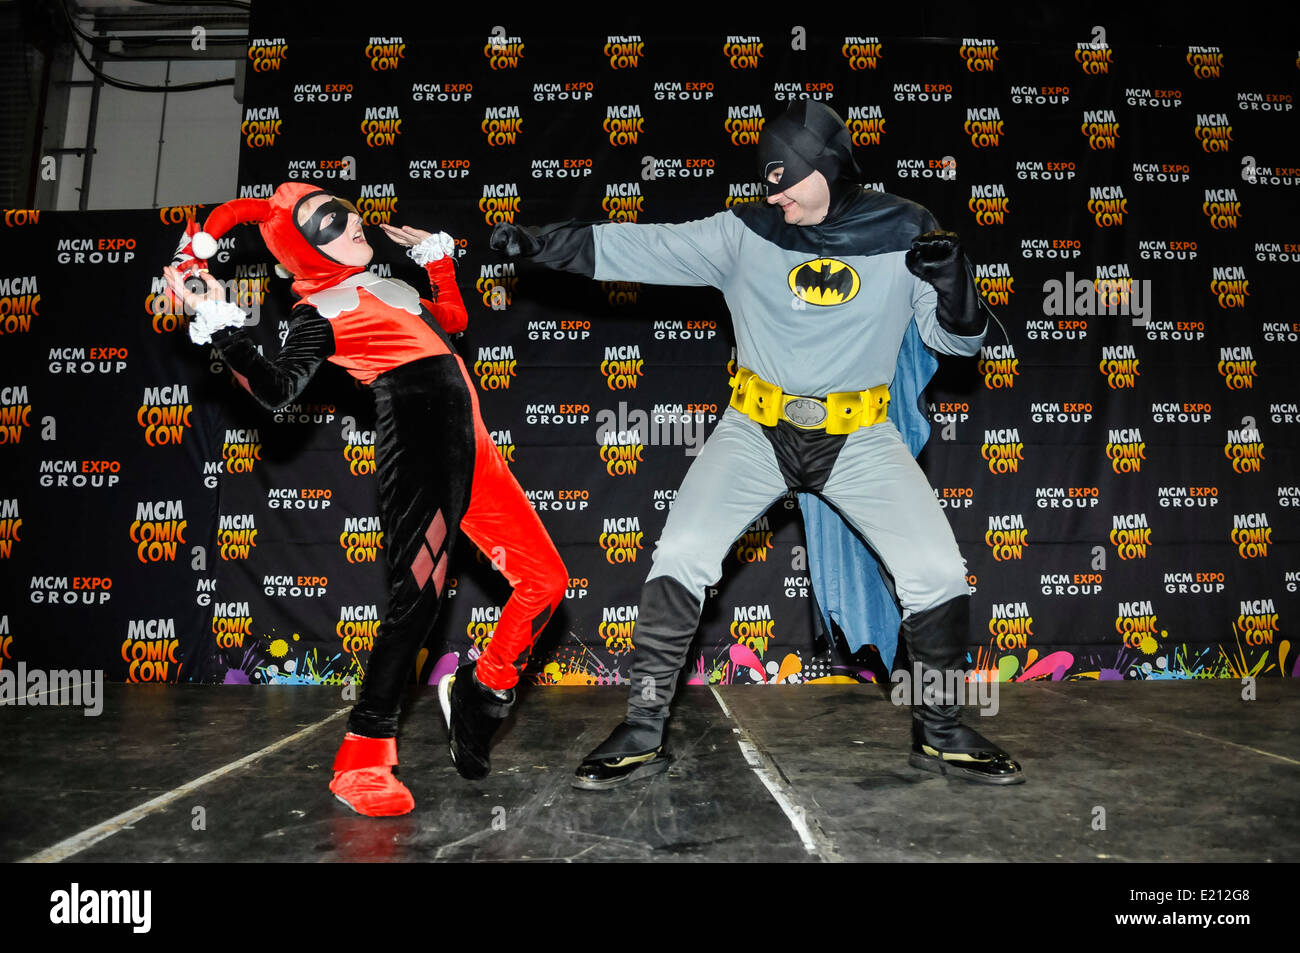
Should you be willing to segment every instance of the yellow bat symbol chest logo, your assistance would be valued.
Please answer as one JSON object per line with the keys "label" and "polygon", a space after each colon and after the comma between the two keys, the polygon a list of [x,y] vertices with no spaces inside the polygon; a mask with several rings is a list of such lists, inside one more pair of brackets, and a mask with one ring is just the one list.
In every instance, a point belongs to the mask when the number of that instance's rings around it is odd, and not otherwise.
{"label": "yellow bat symbol chest logo", "polygon": [[860,289],[860,278],[856,271],[845,262],[831,258],[820,258],[799,264],[788,273],[788,286],[796,297],[812,305],[825,306],[841,305],[853,299]]}

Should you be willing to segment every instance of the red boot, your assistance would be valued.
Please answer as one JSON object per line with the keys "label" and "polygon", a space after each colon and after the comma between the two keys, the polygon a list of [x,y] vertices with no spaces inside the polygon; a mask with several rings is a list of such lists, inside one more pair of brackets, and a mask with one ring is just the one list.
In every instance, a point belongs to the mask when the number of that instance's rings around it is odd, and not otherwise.
{"label": "red boot", "polygon": [[359,814],[372,817],[404,815],[414,808],[414,799],[408,788],[393,775],[391,768],[398,763],[395,738],[368,738],[348,732],[345,737],[333,764],[334,776],[329,787],[339,800]]}

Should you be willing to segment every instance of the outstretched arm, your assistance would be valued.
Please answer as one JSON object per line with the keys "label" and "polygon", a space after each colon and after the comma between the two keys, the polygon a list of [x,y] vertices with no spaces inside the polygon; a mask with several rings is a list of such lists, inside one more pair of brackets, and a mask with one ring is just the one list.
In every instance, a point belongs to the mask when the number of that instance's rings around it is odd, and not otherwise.
{"label": "outstretched arm", "polygon": [[508,222],[499,222],[493,227],[489,244],[493,250],[510,259],[522,258],[554,269],[594,277],[595,265],[594,223],[581,223],[570,221],[540,226],[523,226]]}
{"label": "outstretched arm", "polygon": [[434,298],[421,300],[446,332],[453,334],[466,330],[468,316],[455,279],[455,253],[454,242],[445,232],[433,233],[409,226],[395,227],[381,223],[381,227],[391,240],[406,247],[408,255],[426,270]]}
{"label": "outstretched arm", "polygon": [[189,335],[198,344],[212,343],[228,363],[240,384],[267,409],[276,410],[294,400],[306,387],[320,365],[334,352],[334,340],[330,324],[309,305],[301,304],[294,309],[292,322],[282,347],[273,361],[261,354],[248,332],[242,329],[244,314],[238,307],[224,300],[224,289],[209,273],[201,272],[208,289],[202,295],[186,290],[176,268],[166,268],[164,274],[176,294],[194,314]]}
{"label": "outstretched arm", "polygon": [[500,222],[493,229],[490,246],[508,257],[525,258],[546,266],[585,275],[600,280],[635,281],[653,284],[723,287],[734,267],[742,224],[729,212],[721,212],[707,218],[679,224],[601,223],[597,224],[559,223],[536,228]]}

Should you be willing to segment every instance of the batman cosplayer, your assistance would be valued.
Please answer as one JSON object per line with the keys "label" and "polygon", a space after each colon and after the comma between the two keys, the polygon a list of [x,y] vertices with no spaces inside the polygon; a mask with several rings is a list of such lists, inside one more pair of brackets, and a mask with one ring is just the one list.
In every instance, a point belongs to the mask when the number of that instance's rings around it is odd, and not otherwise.
{"label": "batman cosplayer", "polygon": [[626,720],[579,765],[573,784],[581,789],[605,789],[667,769],[664,730],[677,681],[699,622],[705,589],[721,577],[723,559],[737,536],[790,488],[823,498],[864,539],[890,575],[902,615],[899,634],[927,685],[936,679],[943,688],[913,704],[912,766],[984,783],[1009,784],[1024,781],[1020,766],[998,747],[961,722],[954,684],[941,674],[960,669],[965,661],[970,599],[963,561],[948,521],[888,411],[901,345],[913,325],[926,346],[947,355],[977,354],[987,326],[956,234],[940,231],[931,213],[913,202],[859,187],[848,129],[826,105],[805,99],[765,126],[757,150],[768,199],[683,224],[560,224],[535,229],[504,223],[493,229],[492,247],[505,254],[605,281],[711,286],[722,290],[733,320],[738,366],[729,407],[685,476],[653,554],[653,564],[641,593]]}
{"label": "batman cosplayer", "polygon": [[[514,688],[540,631],[562,599],[569,576],[537,514],[501,458],[481,418],[474,384],[449,338],[466,327],[467,315],[456,284],[450,237],[384,225],[385,232],[425,269],[433,295],[429,300],[400,280],[379,277],[364,269],[373,254],[354,205],[305,183],[284,183],[270,199],[238,199],[215,208],[201,233],[192,222],[166,275],[175,294],[195,313],[188,330],[196,344],[214,344],[247,391],[271,410],[295,399],[325,360],[339,365],[373,392],[376,404],[376,473],[388,583],[387,607],[368,662],[364,684],[333,766],[330,790],[354,811],[369,816],[403,815],[415,806],[410,790],[393,774],[400,700],[443,599],[450,551],[460,529],[495,561],[514,588],[503,609],[493,639],[481,655],[440,680],[439,697],[449,729],[452,759],[461,775],[476,779],[489,773],[489,741],[514,704]],[[217,241],[234,224],[256,224],[275,259],[292,273],[299,302],[279,353],[268,360],[242,328],[244,316],[205,269]],[[183,287],[186,273],[198,271],[208,286],[201,296]]]}

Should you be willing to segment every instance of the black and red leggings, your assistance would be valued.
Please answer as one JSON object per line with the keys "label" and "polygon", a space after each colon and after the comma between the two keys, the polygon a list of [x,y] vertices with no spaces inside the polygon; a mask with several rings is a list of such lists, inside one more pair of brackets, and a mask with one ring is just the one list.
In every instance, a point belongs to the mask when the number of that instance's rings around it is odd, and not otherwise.
{"label": "black and red leggings", "polygon": [[459,529],[493,561],[513,587],[491,640],[476,663],[477,679],[494,690],[515,686],[539,634],[563,598],[568,581],[567,570],[534,509],[496,449],[480,417],[476,390],[459,356],[441,355],[413,361],[380,375],[372,385],[377,414],[376,455],[380,511],[389,584],[388,608],[375,639],[360,699],[350,715],[348,730],[366,737],[395,737],[402,695],[420,649],[435,620],[442,600],[452,545]]}

